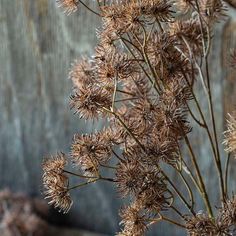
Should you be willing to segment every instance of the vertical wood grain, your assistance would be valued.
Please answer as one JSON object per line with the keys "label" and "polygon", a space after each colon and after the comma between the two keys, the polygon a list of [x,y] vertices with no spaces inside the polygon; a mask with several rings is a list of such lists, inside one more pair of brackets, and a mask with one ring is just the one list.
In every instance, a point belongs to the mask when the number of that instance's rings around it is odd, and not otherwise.
{"label": "vertical wood grain", "polygon": [[[25,191],[33,195],[41,195],[41,166],[42,156],[61,150],[68,151],[72,135],[76,132],[89,132],[95,127],[80,120],[70,112],[67,105],[71,84],[66,78],[71,63],[75,59],[85,54],[91,54],[96,41],[95,28],[99,26],[99,19],[82,9],[77,13],[68,17],[63,14],[55,5],[54,0],[0,0],[0,148],[0,188],[9,187],[16,191]],[[222,139],[221,133],[224,129],[224,115],[235,108],[236,85],[235,76],[227,67],[226,63],[230,48],[236,45],[236,12],[230,9],[230,18],[217,26],[214,40],[210,66],[213,83],[213,95],[220,143]],[[118,209],[120,202],[116,196],[115,189],[111,188],[106,184],[100,184],[75,192],[73,196],[75,204],[70,214],[57,220],[112,235],[118,230]],[[213,189],[217,186],[216,178],[210,178],[215,174],[214,167],[210,158],[211,153],[207,140],[206,134],[194,126],[192,139],[195,151],[198,155],[201,168],[205,174],[209,176],[206,182],[209,190],[211,190],[211,198],[214,202],[218,197]],[[150,235],[161,235],[165,236],[172,235],[182,236],[183,232],[164,224],[156,225],[154,232]],[[199,85],[198,97],[205,112],[207,114],[207,106],[203,91]],[[200,197],[195,193],[198,200]]]}

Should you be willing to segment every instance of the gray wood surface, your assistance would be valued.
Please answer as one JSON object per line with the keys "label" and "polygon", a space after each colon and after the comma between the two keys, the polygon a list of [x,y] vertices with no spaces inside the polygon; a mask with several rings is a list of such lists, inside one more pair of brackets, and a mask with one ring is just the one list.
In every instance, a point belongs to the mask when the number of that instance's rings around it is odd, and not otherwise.
{"label": "gray wood surface", "polygon": [[[68,17],[63,14],[55,5],[55,0],[0,0],[0,188],[9,187],[15,191],[24,191],[33,195],[41,195],[41,166],[42,156],[59,150],[68,151],[72,137],[75,132],[90,132],[95,126],[85,123],[72,114],[67,105],[71,84],[66,78],[71,62],[76,58],[86,54],[90,54],[96,42],[95,28],[100,25],[97,18],[84,10]],[[114,189],[107,184],[94,185],[80,191],[75,192],[73,196],[75,203],[71,213],[65,216],[53,215],[53,221],[73,225],[92,230],[113,235],[118,229],[119,218],[117,212],[120,202],[117,198]],[[214,101],[216,108],[217,126],[219,134],[223,131],[225,114],[235,108],[236,85],[235,76],[227,67],[226,63],[230,48],[236,45],[236,11],[230,10],[230,18],[217,25],[211,58],[212,62],[210,66],[212,72],[214,93]],[[210,149],[204,132],[199,132],[194,128],[193,140],[195,149],[198,154],[202,170],[208,175],[207,184],[211,192],[211,198],[215,201],[218,197],[215,190],[217,186],[215,178],[211,178],[214,173],[214,167],[210,158]],[[166,236],[170,235],[183,236],[182,232],[160,223],[155,229],[153,235],[161,235]],[[207,106],[203,91],[199,88],[199,98],[203,107],[207,111]],[[230,183],[233,188],[235,183],[233,178]],[[231,173],[235,175],[231,167]],[[221,140],[222,135],[218,135]]]}

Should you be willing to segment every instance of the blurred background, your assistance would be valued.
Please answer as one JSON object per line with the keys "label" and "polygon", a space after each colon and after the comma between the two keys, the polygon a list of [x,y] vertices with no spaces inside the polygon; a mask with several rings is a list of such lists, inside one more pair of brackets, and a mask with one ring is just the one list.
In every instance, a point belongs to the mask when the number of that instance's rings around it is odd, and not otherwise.
{"label": "blurred background", "polygon": [[[119,229],[119,221],[118,212],[121,202],[116,194],[116,190],[108,183],[93,185],[73,193],[74,205],[68,215],[60,214],[51,209],[45,211],[46,207],[43,202],[32,202],[32,198],[43,199],[41,179],[41,165],[43,156],[54,154],[58,151],[68,152],[73,134],[84,132],[91,132],[94,128],[99,129],[98,125],[83,122],[69,109],[68,104],[71,86],[71,82],[67,79],[70,66],[75,59],[83,56],[92,54],[96,41],[96,29],[100,24],[99,19],[82,8],[76,13],[69,16],[64,15],[61,9],[57,8],[54,0],[0,0],[0,191],[0,199],[10,199],[14,204],[20,201],[27,213],[24,220],[28,221],[27,214],[36,211],[38,215],[54,227],[50,235],[60,235],[56,230],[57,226],[84,230],[107,235],[114,235]],[[220,140],[222,140],[221,134],[224,129],[226,113],[235,110],[236,87],[235,76],[227,67],[227,60],[231,48],[236,47],[236,10],[229,8],[229,17],[220,23],[216,27],[210,66],[213,83],[213,96]],[[195,130],[193,138],[195,148],[201,158],[200,160],[202,170],[210,176],[214,175],[214,167],[207,156],[210,152],[205,135]],[[159,224],[153,231],[152,235],[183,235],[183,233],[174,228],[170,228],[163,224]],[[209,178],[207,183],[213,199],[218,197],[214,192],[214,188],[217,184],[214,178]],[[91,235],[81,232],[60,230],[61,235]],[[207,113],[207,105],[202,98],[202,105]],[[204,96],[199,86],[199,98]],[[27,198],[22,195],[13,195],[18,192],[26,194]],[[7,191],[3,189],[10,189],[13,193]],[[233,175],[233,167],[231,171]]]}

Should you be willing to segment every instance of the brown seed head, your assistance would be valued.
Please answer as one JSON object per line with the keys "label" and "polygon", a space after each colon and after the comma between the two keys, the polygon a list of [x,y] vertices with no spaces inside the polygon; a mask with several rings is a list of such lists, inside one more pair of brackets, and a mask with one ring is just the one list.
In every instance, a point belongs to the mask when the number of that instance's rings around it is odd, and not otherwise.
{"label": "brown seed head", "polygon": [[103,164],[108,162],[111,157],[112,153],[112,144],[108,138],[107,140],[107,136],[105,132],[98,132],[98,133],[87,135],[75,135],[74,138],[71,148],[71,154],[72,160],[75,166],[79,166],[87,175],[97,175],[98,169],[100,164]]}
{"label": "brown seed head", "polygon": [[122,219],[121,224],[124,225],[124,228],[121,234],[121,235],[134,236],[140,236],[144,235],[145,231],[147,230],[147,226],[145,220],[145,214],[143,214],[141,209],[140,209],[138,205],[133,204],[130,206],[128,206],[122,209],[120,213],[120,215]]}
{"label": "brown seed head", "polygon": [[77,11],[79,2],[78,0],[56,0],[57,3],[60,8],[61,6],[64,10],[66,14],[67,13],[68,15],[76,11]]}
{"label": "brown seed head", "polygon": [[208,216],[202,213],[200,213],[195,216],[196,217],[188,218],[186,221],[186,228],[190,236],[216,236],[217,234],[217,229],[214,220],[209,218]]}
{"label": "brown seed head", "polygon": [[72,80],[74,87],[78,89],[79,88],[82,86],[86,86],[87,87],[91,86],[94,82],[95,78],[95,70],[94,70],[92,62],[87,59],[85,59],[80,61],[76,60],[72,65],[72,66],[71,70],[69,74],[69,78]]}
{"label": "brown seed head", "polygon": [[179,0],[175,2],[175,4],[179,10],[185,14],[186,13],[193,9],[193,7],[195,4],[195,0]]}
{"label": "brown seed head", "polygon": [[[229,199],[223,203],[223,205],[219,212],[219,216],[220,222],[223,222],[225,226],[227,226],[228,229],[233,228],[232,226],[234,226],[235,228],[236,222],[236,197],[235,195],[231,198],[233,199]],[[233,229],[236,230],[236,228]]]}
{"label": "brown seed head", "polygon": [[67,163],[66,157],[64,153],[58,153],[57,155],[53,156],[49,157],[51,158],[46,158],[43,163],[42,166],[44,172],[48,172],[52,171],[56,173],[60,174],[64,171],[63,170]]}
{"label": "brown seed head", "polygon": [[[202,49],[202,38],[203,40],[201,26],[199,22],[199,20],[194,19],[190,19],[188,20],[183,20],[175,21],[174,23],[170,24],[170,34],[173,36],[177,37],[181,47],[181,50],[186,53],[189,54],[189,49],[191,49],[192,53],[193,53],[198,56],[201,55]],[[205,36],[206,32],[205,28],[204,27],[203,32]]]}
{"label": "brown seed head", "polygon": [[52,157],[45,160],[43,164],[43,184],[45,188],[45,193],[46,197],[45,198],[50,200],[49,203],[53,205],[61,211],[65,212],[66,214],[69,210],[72,204],[72,199],[71,201],[70,195],[68,191],[68,186],[69,180],[68,178],[63,171],[67,162],[65,158],[66,158],[64,154],[59,154],[57,155]]}
{"label": "brown seed head", "polygon": [[172,20],[172,13],[174,13],[175,12],[171,9],[173,4],[173,1],[167,0],[144,0],[142,1],[137,1],[136,5],[137,4],[141,10],[142,14],[152,19],[152,20],[155,19],[161,22],[167,22],[171,20]]}
{"label": "brown seed head", "polygon": [[223,1],[221,0],[201,0],[200,2],[200,6],[201,14],[204,18],[205,20],[210,26],[217,21],[218,21],[225,17],[226,15],[225,13],[227,9]]}
{"label": "brown seed head", "polygon": [[112,105],[112,101],[111,94],[108,93],[106,89],[98,87],[95,87],[89,88],[86,86],[81,86],[79,90],[75,90],[74,94],[72,94],[70,98],[71,98],[70,105],[71,109],[74,109],[76,114],[78,113],[80,114],[80,118],[89,119],[96,119],[100,116],[104,116],[107,114],[106,113],[103,108],[105,108],[109,109]]}

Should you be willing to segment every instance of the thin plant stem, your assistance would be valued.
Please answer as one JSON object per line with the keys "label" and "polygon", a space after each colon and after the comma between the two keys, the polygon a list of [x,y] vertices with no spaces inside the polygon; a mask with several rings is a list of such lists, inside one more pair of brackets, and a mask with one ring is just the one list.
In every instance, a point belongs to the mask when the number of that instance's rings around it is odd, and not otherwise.
{"label": "thin plant stem", "polygon": [[68,191],[70,191],[84,186],[88,185],[97,181],[98,179],[99,181],[99,178],[95,178],[97,179],[91,180],[92,181],[82,183],[69,188],[68,187]]}
{"label": "thin plant stem", "polygon": [[114,113],[114,109],[115,105],[114,107],[116,101],[114,100],[116,100],[117,88],[117,82],[118,84],[117,80],[117,76],[115,76],[114,85],[114,89],[112,101],[112,107],[111,108]]}
{"label": "thin plant stem", "polygon": [[68,174],[82,178],[92,179],[96,179],[99,177],[95,176],[97,177],[93,176],[86,176],[72,172],[71,172],[67,170],[63,170],[63,172]]}
{"label": "thin plant stem", "polygon": [[182,224],[180,223],[179,223],[174,220],[171,219],[159,214],[161,216],[158,218],[151,218],[147,220],[150,221],[149,225],[151,225],[159,222],[164,221],[171,223],[179,227],[184,228],[186,227]]}
{"label": "thin plant stem", "polygon": [[161,91],[161,88],[158,82],[157,83],[158,79],[160,81],[159,77],[156,72],[154,68],[153,68],[146,52],[146,50],[147,36],[146,31],[143,25],[141,24],[140,24],[143,30],[144,38],[143,46],[141,45],[142,50],[142,54],[144,59],[150,70],[154,78],[153,86],[155,84],[157,85],[159,90]]}
{"label": "thin plant stem", "polygon": [[183,169],[186,169],[185,173],[187,173],[190,177],[195,186],[201,195],[201,193],[202,191],[200,186],[198,182],[194,176],[191,170],[190,169],[187,165],[187,164],[183,159],[184,167]]}
{"label": "thin plant stem", "polygon": [[101,4],[99,0],[96,0],[99,7],[100,10],[101,8]]}
{"label": "thin plant stem", "polygon": [[213,212],[210,203],[208,195],[206,189],[201,173],[200,169],[197,162],[196,157],[193,151],[192,147],[188,138],[186,134],[184,137],[184,138],[189,150],[191,159],[195,169],[202,192],[201,193],[203,199],[209,215],[212,219],[213,217]]}
{"label": "thin plant stem", "polygon": [[156,16],[155,19],[156,17],[156,21],[161,32],[164,32],[164,30],[160,22]]}
{"label": "thin plant stem", "polygon": [[[165,178],[170,184],[182,201],[193,215],[195,215],[195,213],[187,201],[177,188],[171,180],[164,172],[163,170],[160,170],[163,175]],[[115,113],[106,108],[103,108],[104,110],[113,115],[118,119],[121,124],[127,131],[130,135],[137,143],[142,149],[145,153],[146,152],[145,148],[143,146],[135,136],[129,129],[119,116]]]}
{"label": "thin plant stem", "polygon": [[[100,176],[86,176],[78,174],[65,170],[63,170],[63,172],[76,176],[81,178],[94,179],[91,181],[96,180],[103,180],[111,182],[115,182],[115,180],[113,179]],[[102,165],[100,166],[107,167],[108,169],[108,166]],[[110,168],[111,168],[110,166],[109,169]],[[90,180],[89,182],[91,182]]]}
{"label": "thin plant stem", "polygon": [[161,172],[165,178],[174,190],[184,204],[190,212],[194,215],[196,215],[190,204],[189,204],[182,194],[175,185],[172,181],[165,173],[162,169]]}
{"label": "thin plant stem", "polygon": [[199,126],[204,127],[205,127],[205,124],[201,123],[195,116],[191,110],[191,109],[186,101],[186,105],[190,114],[193,119]]}
{"label": "thin plant stem", "polygon": [[106,168],[116,170],[117,168],[113,166],[105,165],[100,163],[100,166]]}
{"label": "thin plant stem", "polygon": [[225,195],[227,198],[228,192],[228,175],[229,169],[230,157],[230,153],[228,153],[225,165],[225,173],[224,180],[224,184],[225,190],[224,188]]}
{"label": "thin plant stem", "polygon": [[210,141],[213,153],[216,159],[216,153],[212,137],[208,126],[204,115],[202,111],[201,107],[193,90],[187,78],[186,77],[185,73],[182,70],[185,79],[188,84],[189,87],[195,103],[197,107],[197,109],[201,117],[203,123],[201,127],[204,127],[202,128],[206,129],[207,133],[208,136]]}
{"label": "thin plant stem", "polygon": [[186,228],[185,225],[184,225],[173,220],[169,218],[162,216],[162,220],[163,220],[167,222],[171,223],[182,228]]}
{"label": "thin plant stem", "polygon": [[113,153],[116,158],[122,162],[124,161],[113,149],[112,151]]}
{"label": "thin plant stem", "polygon": [[132,96],[136,96],[134,94],[129,92],[118,89],[116,89],[117,92],[126,94]]}
{"label": "thin plant stem", "polygon": [[87,7],[87,11],[88,10],[94,14],[100,17],[102,16],[97,12],[92,9],[86,5],[83,1],[79,0],[78,0],[86,9]]}
{"label": "thin plant stem", "polygon": [[118,115],[114,112],[104,107],[103,108],[104,110],[109,113],[115,116],[121,124],[126,130],[130,135],[140,146],[140,148],[141,146],[143,150],[145,150],[143,146],[140,142],[130,130],[124,122],[120,117],[119,115]]}
{"label": "thin plant stem", "polygon": [[138,97],[134,97],[132,98],[128,98],[116,100],[114,101],[115,103],[127,101],[130,101],[140,99]]}
{"label": "thin plant stem", "polygon": [[[189,86],[195,102],[197,106],[198,111],[199,111],[201,118],[203,122],[203,126],[202,127],[206,129],[209,139],[212,149],[214,156],[214,158],[217,170],[219,177],[219,179],[220,186],[221,192],[223,197],[223,193],[222,192],[224,188],[224,186],[222,172],[221,164],[219,160],[219,157],[216,151],[215,146],[213,142],[212,135],[211,137],[210,131],[205,119],[205,116],[204,116],[198,101],[195,94],[192,89],[190,85],[188,80],[183,72],[185,79]],[[200,66],[199,69],[200,77],[204,78],[203,77],[203,76]]]}
{"label": "thin plant stem", "polygon": [[221,163],[219,147],[218,138],[217,136],[216,125],[214,111],[212,99],[211,89],[210,80],[209,70],[208,65],[208,60],[206,55],[205,66],[206,64],[206,69],[207,81],[209,97],[209,105],[210,113],[212,121],[213,130],[215,141],[216,150],[218,159],[218,165],[217,165],[220,177],[220,181],[221,193],[224,200],[224,186],[223,175]]}
{"label": "thin plant stem", "polygon": [[204,52],[204,56],[206,73],[207,89],[208,103],[211,119],[212,120],[213,132],[215,141],[215,145],[217,157],[217,167],[219,175],[220,184],[221,194],[223,199],[225,198],[224,195],[224,184],[223,175],[220,157],[219,146],[216,128],[215,118],[213,105],[212,98],[212,94],[211,87],[209,70],[208,61],[208,57],[211,44],[211,40],[209,28],[208,27],[206,22],[207,36],[207,40],[208,38],[207,45],[206,44],[204,38],[203,24],[203,20],[200,13],[200,8],[198,2],[195,0],[197,8],[198,15],[199,19],[202,37],[203,48]]}
{"label": "thin plant stem", "polygon": [[110,182],[115,182],[117,181],[111,178],[103,177],[99,177],[99,180],[102,180]]}
{"label": "thin plant stem", "polygon": [[160,86],[157,82],[158,78],[158,76],[155,71],[151,65],[150,61],[145,51],[145,49],[143,49],[143,53],[145,61],[149,68],[154,78],[153,85],[153,86],[156,85],[157,85],[157,86],[159,90],[160,91],[161,91],[161,87]]}
{"label": "thin plant stem", "polygon": [[184,163],[184,167],[183,170],[185,170],[185,174],[186,172],[188,176],[189,175],[192,181],[199,192],[201,194],[202,191],[200,186],[199,185],[198,181],[196,180],[191,170],[188,166],[184,159],[183,158],[179,145],[178,146],[179,152],[181,159],[182,163],[183,161],[182,166]]}
{"label": "thin plant stem", "polygon": [[[152,85],[153,83],[154,87],[158,94],[160,94],[159,88],[156,87],[156,85],[155,80],[154,82],[148,73],[147,73],[145,69],[140,62],[141,61],[137,61],[137,62],[140,67],[151,83]],[[123,43],[134,58],[136,59],[136,57],[125,41],[121,38],[121,39]]]}
{"label": "thin plant stem", "polygon": [[181,177],[181,178],[183,181],[185,185],[189,195],[192,209],[194,209],[194,203],[195,205],[193,193],[191,188],[189,184],[184,176],[181,171],[179,173]]}
{"label": "thin plant stem", "polygon": [[183,219],[185,219],[184,215],[178,210],[175,206],[171,205],[171,209],[178,215]]}
{"label": "thin plant stem", "polygon": [[130,44],[140,53],[142,53],[142,50],[141,52],[140,48],[137,47],[132,41],[127,39],[123,37],[120,37],[120,38],[122,42],[126,42]]}

